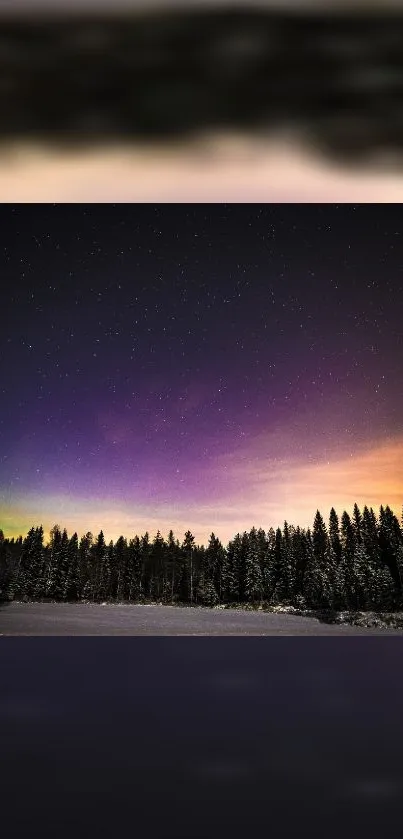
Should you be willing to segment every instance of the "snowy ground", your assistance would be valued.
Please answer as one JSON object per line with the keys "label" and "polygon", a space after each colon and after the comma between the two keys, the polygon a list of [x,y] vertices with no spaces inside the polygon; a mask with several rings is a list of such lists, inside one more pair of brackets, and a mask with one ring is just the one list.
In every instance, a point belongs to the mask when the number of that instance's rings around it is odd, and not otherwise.
{"label": "snowy ground", "polygon": [[231,636],[368,635],[403,635],[403,629],[393,629],[377,627],[366,628],[359,626],[321,623],[317,618],[284,613],[266,613],[262,611],[247,611],[232,609],[216,609],[143,605],[25,603],[14,603],[0,605],[0,635],[65,635],[82,635],[171,636]]}

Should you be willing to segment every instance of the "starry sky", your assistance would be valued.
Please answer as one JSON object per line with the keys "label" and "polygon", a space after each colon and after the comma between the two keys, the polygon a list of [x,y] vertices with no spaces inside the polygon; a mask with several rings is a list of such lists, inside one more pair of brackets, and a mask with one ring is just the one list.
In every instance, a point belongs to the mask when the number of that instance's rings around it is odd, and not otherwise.
{"label": "starry sky", "polygon": [[81,533],[103,529],[107,540],[160,530],[165,536],[171,527],[180,541],[189,527],[201,545],[213,531],[225,542],[244,529],[292,524],[311,525],[317,507],[326,518],[332,505],[339,514],[353,506],[389,504],[399,516],[403,497],[403,389],[400,382],[403,356],[403,215],[400,205],[244,204],[117,205],[31,204],[0,207],[1,313],[0,340],[0,526],[8,536],[24,535],[31,525],[42,523],[46,533],[55,522]]}

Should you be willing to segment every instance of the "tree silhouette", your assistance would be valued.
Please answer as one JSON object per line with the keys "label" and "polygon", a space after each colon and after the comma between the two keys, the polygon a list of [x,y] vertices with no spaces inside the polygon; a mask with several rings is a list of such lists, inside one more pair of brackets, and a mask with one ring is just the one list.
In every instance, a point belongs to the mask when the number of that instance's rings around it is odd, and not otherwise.
{"label": "tree silhouette", "polygon": [[331,610],[335,609],[392,611],[403,606],[403,529],[389,506],[381,507],[378,520],[372,508],[364,506],[362,513],[356,503],[351,516],[344,510],[340,524],[335,509],[331,508],[328,529],[320,512],[316,511],[312,530],[292,526],[286,520],[282,529],[252,529],[231,539],[226,548],[215,534],[211,533],[207,547],[196,544],[194,535],[188,530],[181,545],[171,529],[166,539],[159,530],[151,542],[148,532],[129,540],[122,536],[106,545],[102,529],[95,542],[90,531],[78,540],[77,532],[70,536],[56,524],[50,531],[48,544],[44,546],[42,526],[31,528],[25,538],[7,539],[0,530],[0,597],[7,599],[16,599],[68,601],[160,602],[214,606],[219,603],[258,606],[261,602]]}

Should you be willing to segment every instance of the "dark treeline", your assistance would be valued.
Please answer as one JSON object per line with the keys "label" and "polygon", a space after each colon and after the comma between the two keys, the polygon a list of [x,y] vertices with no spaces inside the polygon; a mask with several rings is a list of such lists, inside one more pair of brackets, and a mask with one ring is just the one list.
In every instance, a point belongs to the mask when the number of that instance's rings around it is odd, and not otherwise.
{"label": "dark treeline", "polygon": [[171,530],[165,540],[159,532],[152,541],[148,534],[128,540],[122,536],[115,542],[106,543],[102,530],[96,538],[89,532],[79,539],[76,532],[71,537],[56,524],[51,530],[49,542],[45,546],[43,527],[32,527],[25,538],[7,539],[0,530],[0,594],[3,600],[21,599],[66,601],[157,602],[215,606],[219,604],[268,605],[289,605],[309,608],[392,611],[403,607],[403,528],[389,507],[381,507],[378,519],[373,510],[366,507],[361,511],[356,504],[352,517],[344,511],[340,521],[333,507],[327,525],[318,510],[311,530],[292,526],[285,522],[282,529],[256,529],[236,535],[225,548],[212,532],[207,547],[196,545],[193,535],[188,530],[181,545]]}

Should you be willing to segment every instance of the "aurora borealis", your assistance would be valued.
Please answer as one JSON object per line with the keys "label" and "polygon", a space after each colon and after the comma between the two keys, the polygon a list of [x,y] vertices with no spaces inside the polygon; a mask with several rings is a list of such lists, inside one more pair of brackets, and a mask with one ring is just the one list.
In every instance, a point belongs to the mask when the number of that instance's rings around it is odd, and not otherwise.
{"label": "aurora borealis", "polygon": [[140,205],[111,205],[2,205],[0,223],[2,282],[0,345],[0,525],[8,537],[25,533],[32,524],[42,523],[47,532],[55,522],[81,533],[103,529],[107,539],[172,529],[181,540],[188,527],[204,545],[212,531],[225,542],[240,530],[281,526],[284,521],[309,526],[318,507],[326,519],[331,508],[351,510],[354,502],[375,507],[388,503],[398,516],[403,498],[403,392],[401,381],[403,346],[403,217],[400,205]]}

